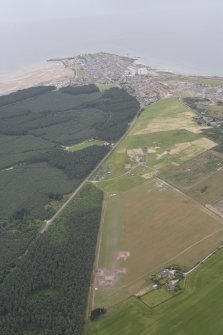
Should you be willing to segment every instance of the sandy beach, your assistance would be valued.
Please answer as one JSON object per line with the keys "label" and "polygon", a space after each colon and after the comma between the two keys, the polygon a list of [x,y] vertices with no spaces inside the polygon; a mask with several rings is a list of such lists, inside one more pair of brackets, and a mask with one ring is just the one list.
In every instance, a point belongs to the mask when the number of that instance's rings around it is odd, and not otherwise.
{"label": "sandy beach", "polygon": [[4,95],[22,89],[28,88],[34,86],[45,84],[50,84],[55,85],[62,81],[67,80],[73,77],[74,73],[71,69],[67,68],[60,62],[49,62],[45,66],[29,71],[19,74],[11,75],[8,77],[0,79],[0,95]]}

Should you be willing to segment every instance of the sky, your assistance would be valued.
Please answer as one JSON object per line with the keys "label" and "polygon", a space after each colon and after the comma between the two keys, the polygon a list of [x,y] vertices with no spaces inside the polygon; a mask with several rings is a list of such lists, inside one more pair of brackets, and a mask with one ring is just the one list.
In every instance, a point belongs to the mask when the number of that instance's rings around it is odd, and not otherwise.
{"label": "sky", "polygon": [[166,10],[170,9],[171,11],[175,8],[183,10],[183,9],[200,7],[205,9],[209,7],[223,9],[222,0],[145,0],[68,0],[0,0],[1,7],[0,16],[0,22],[8,22],[36,20],[63,18],[71,18],[87,16],[91,17],[100,15],[125,14],[143,11],[148,11],[160,9]]}
{"label": "sky", "polygon": [[163,69],[186,73],[209,74],[216,74],[223,75],[222,61],[223,57],[223,46],[221,41],[223,32],[223,0],[74,0],[0,0],[0,39],[1,43],[0,66],[0,75],[11,73],[39,64],[49,58],[71,56],[81,53],[102,51],[113,52],[121,55],[140,56],[150,65]]}

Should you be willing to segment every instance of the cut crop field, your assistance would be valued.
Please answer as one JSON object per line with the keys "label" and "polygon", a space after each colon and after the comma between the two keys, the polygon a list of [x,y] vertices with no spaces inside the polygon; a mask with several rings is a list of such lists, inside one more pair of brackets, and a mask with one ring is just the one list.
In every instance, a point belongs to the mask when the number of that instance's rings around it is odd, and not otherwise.
{"label": "cut crop field", "polygon": [[138,299],[133,297],[110,310],[101,320],[89,324],[86,329],[85,335],[111,335],[115,334],[130,335],[140,334],[141,335],[161,335],[165,334],[170,335],[211,335],[209,334],[221,335],[223,327],[222,311],[223,293],[223,283],[222,279],[223,273],[223,253],[220,251],[186,278],[186,284],[184,292],[179,294],[156,307],[150,308],[148,307]]}
{"label": "cut crop field", "polygon": [[204,180],[196,184],[185,192],[189,195],[204,205],[208,203],[214,204],[223,198],[223,168]]}
{"label": "cut crop field", "polygon": [[167,265],[175,263],[191,267],[204,257],[209,252],[219,245],[222,239],[223,221],[219,218],[189,198],[160,180],[156,179],[121,193],[114,194],[106,199],[102,227],[102,239],[99,257],[98,268],[104,271],[102,278],[100,273],[95,282],[97,289],[95,293],[95,304],[108,306],[135,293],[143,286],[148,275]]}

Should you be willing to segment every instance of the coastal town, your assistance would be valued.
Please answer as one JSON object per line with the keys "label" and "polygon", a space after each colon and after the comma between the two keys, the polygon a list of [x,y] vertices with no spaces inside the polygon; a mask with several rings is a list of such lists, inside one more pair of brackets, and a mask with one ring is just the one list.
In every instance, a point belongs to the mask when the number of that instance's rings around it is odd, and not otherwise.
{"label": "coastal town", "polygon": [[131,57],[123,56],[103,52],[99,52],[94,54],[83,54],[75,56],[63,58],[55,58],[47,60],[46,65],[41,68],[37,69],[9,78],[0,80],[0,95],[10,93],[18,90],[40,85],[54,85],[58,88],[64,87],[70,85],[76,86],[94,83],[102,90],[108,89],[112,87],[119,87],[127,90],[129,94],[135,96],[143,108],[160,99],[172,96],[182,97],[187,96],[214,99],[223,99],[223,78],[219,77],[186,76],[163,71],[153,68],[143,63],[140,59]]}
{"label": "coastal town", "polygon": [[186,92],[189,96],[205,97],[210,98],[223,98],[223,79],[216,77],[202,77],[177,75],[169,72],[160,71],[140,63],[140,59],[126,57],[102,52],[94,54],[84,54],[73,57],[58,59],[52,59],[48,62],[61,62],[65,68],[73,71],[73,75],[68,78],[57,83],[58,87],[69,85],[82,85],[92,83],[96,84],[102,89],[104,89],[116,86],[126,89],[128,93],[134,95],[138,100],[143,108],[144,107],[162,98],[166,98],[170,96],[180,96]]}

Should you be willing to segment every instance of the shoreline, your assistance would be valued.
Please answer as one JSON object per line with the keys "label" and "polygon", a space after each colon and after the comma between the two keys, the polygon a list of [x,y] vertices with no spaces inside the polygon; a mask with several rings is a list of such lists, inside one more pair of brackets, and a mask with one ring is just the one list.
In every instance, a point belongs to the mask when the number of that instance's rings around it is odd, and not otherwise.
{"label": "shoreline", "polygon": [[66,67],[59,61],[55,62],[47,62],[40,66],[33,66],[31,69],[29,68],[8,75],[0,76],[0,96],[3,95],[9,94],[13,92],[35,86],[42,85],[55,85],[63,81],[68,80],[72,78],[74,74],[72,70]]}
{"label": "shoreline", "polygon": [[[75,55],[74,57],[53,58],[45,60],[45,61],[32,66],[28,66],[16,72],[3,75],[0,75],[0,96],[9,94],[16,91],[28,88],[35,86],[44,85],[59,85],[66,81],[69,85],[69,81],[74,77],[74,71],[70,68],[65,66],[63,60],[75,59]],[[159,73],[169,73],[176,76],[183,77],[203,79],[223,80],[223,76],[199,74],[194,74],[184,73],[179,71],[175,71],[164,69],[161,65],[157,67],[149,64],[149,60],[142,57],[133,57],[129,56],[118,56],[121,57],[125,57],[132,61],[133,64],[137,65],[141,65],[149,68]]]}
{"label": "shoreline", "polygon": [[164,72],[173,74],[177,76],[188,77],[192,77],[207,79],[217,79],[221,80],[223,79],[223,75],[216,75],[196,73],[191,71],[187,72],[186,72],[179,70],[175,70],[171,67],[168,67],[168,68],[165,66],[160,64],[154,65],[154,61],[147,60],[146,58],[142,57],[138,57],[135,61],[134,63],[138,65],[142,65],[146,67],[149,67],[154,70],[158,72]]}

